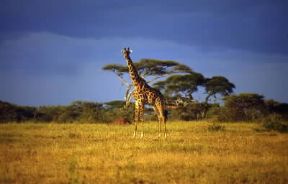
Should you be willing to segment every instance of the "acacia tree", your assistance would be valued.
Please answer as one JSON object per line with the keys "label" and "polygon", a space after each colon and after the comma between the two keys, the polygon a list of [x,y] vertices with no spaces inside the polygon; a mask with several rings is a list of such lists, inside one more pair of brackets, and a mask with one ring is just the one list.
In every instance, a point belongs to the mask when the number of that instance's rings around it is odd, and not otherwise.
{"label": "acacia tree", "polygon": [[235,87],[236,86],[232,83],[226,78],[222,76],[214,76],[214,77],[206,79],[204,86],[207,93],[207,95],[205,99],[205,103],[207,104],[209,100],[213,95],[215,99],[217,94],[218,94],[222,96],[226,96],[231,94],[232,92],[233,94],[233,90]]}
{"label": "acacia tree", "polygon": [[[149,83],[154,83],[162,78],[171,76],[177,74],[182,74],[193,73],[192,69],[189,67],[185,65],[179,63],[175,61],[167,60],[146,59],[141,59],[139,62],[135,62],[134,64],[138,71],[139,75],[143,78]],[[128,73],[129,73],[128,68],[126,65],[113,64],[107,64],[109,65],[105,65],[102,69],[106,71],[111,71],[116,74],[116,76],[121,80],[122,84],[126,86],[126,92],[125,96],[126,104],[130,102],[130,98],[133,91],[133,87],[132,83],[128,80],[127,81]]]}
{"label": "acacia tree", "polygon": [[[229,80],[222,76],[213,76],[215,77],[205,79],[202,74],[194,72],[187,75],[175,75],[168,78],[164,81],[160,81],[154,84],[154,86],[163,91],[166,96],[172,97],[176,98],[176,105],[183,105],[186,107],[181,111],[187,111],[190,115],[192,111],[196,112],[197,118],[201,117],[205,119],[208,109],[212,106],[208,104],[209,99],[214,96],[216,98],[217,93],[222,96],[226,96],[232,93],[235,85],[229,81]],[[192,101],[193,99],[192,94],[197,91],[199,86],[203,86],[205,88],[207,95],[203,103]]]}
{"label": "acacia tree", "polygon": [[199,73],[195,72],[190,72],[190,74],[184,75],[174,75],[169,77],[165,80],[164,81],[160,81],[154,84],[154,87],[158,88],[159,90],[163,91],[166,96],[175,97],[184,97],[190,100],[190,101],[194,99],[193,98],[192,93],[196,92],[198,89],[198,87],[204,84],[205,79],[203,75]]}

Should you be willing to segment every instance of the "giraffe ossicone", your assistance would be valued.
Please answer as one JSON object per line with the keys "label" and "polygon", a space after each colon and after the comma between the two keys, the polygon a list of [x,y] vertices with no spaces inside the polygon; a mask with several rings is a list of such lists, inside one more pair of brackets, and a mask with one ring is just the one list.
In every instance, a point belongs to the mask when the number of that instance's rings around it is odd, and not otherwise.
{"label": "giraffe ossicone", "polygon": [[[135,136],[136,138],[137,132],[137,124],[144,121],[144,108],[145,104],[147,104],[152,105],[156,114],[158,118],[158,122],[159,136],[161,135],[162,129],[161,125],[164,124],[164,135],[166,139],[167,133],[166,126],[167,116],[167,112],[165,108],[165,101],[164,97],[159,90],[155,89],[148,85],[146,81],[140,76],[131,58],[130,57],[130,53],[132,53],[132,51],[129,47],[127,48],[122,49],[122,53],[127,63],[128,68],[130,77],[132,81],[134,88],[133,96],[135,100],[135,107],[134,118],[135,128],[133,136]],[[141,137],[143,137],[143,130],[141,133]]]}

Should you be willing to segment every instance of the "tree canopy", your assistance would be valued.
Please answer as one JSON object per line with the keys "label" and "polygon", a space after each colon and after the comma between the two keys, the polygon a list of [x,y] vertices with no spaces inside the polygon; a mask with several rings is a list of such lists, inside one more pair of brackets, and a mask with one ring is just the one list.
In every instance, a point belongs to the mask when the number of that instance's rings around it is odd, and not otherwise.
{"label": "tree canopy", "polygon": [[195,72],[190,72],[190,74],[184,75],[174,75],[167,78],[166,80],[157,82],[153,86],[164,92],[165,95],[173,97],[178,96],[184,96],[190,99],[191,100],[193,99],[192,94],[198,90],[198,86],[203,85],[205,80],[204,76],[202,74]]}
{"label": "tree canopy", "polygon": [[213,96],[215,97],[216,94],[220,94],[222,96],[226,96],[231,94],[232,92],[233,94],[233,90],[235,87],[236,86],[232,83],[226,78],[222,76],[215,76],[211,78],[207,78],[204,85],[206,90],[207,94],[205,101],[207,104],[208,102],[210,97]]}
{"label": "tree canopy", "polygon": [[[192,71],[193,70],[189,67],[185,65],[179,63],[175,61],[167,60],[147,59],[142,59],[138,62],[135,62],[134,64],[138,71],[139,75],[145,78],[145,77],[150,76],[157,77],[161,77],[173,74],[180,73],[191,73]],[[111,71],[121,77],[126,73],[128,73],[128,68],[126,65],[112,64],[107,64],[109,65],[105,65],[102,69],[107,71]]]}

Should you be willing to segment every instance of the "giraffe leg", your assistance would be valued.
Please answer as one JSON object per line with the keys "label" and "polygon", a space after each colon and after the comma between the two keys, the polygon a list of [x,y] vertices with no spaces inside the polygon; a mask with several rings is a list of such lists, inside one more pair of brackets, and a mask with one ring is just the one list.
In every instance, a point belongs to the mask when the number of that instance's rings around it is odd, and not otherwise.
{"label": "giraffe leg", "polygon": [[135,105],[134,120],[135,127],[134,130],[133,137],[136,137],[137,131],[137,124],[139,121],[139,107],[137,103],[135,101]]}
{"label": "giraffe leg", "polygon": [[135,105],[135,116],[134,120],[135,122],[135,128],[134,132],[133,137],[136,137],[137,131],[137,126],[139,122],[141,126],[141,139],[144,135],[143,130],[144,112],[144,103],[140,100],[136,100]]}
{"label": "giraffe leg", "polygon": [[157,116],[158,122],[158,134],[159,132],[158,137],[162,136],[161,135],[161,125],[160,114],[157,106],[155,104],[153,108]]}
{"label": "giraffe leg", "polygon": [[163,122],[164,126],[164,136],[166,139],[167,135],[166,120],[165,114],[163,113],[165,113],[164,110],[160,112],[160,124],[162,124]]}
{"label": "giraffe leg", "polygon": [[144,119],[144,103],[140,102],[139,107],[139,121],[141,124],[141,133],[140,137],[143,138],[144,134],[144,129],[143,131],[144,127],[143,125]]}
{"label": "giraffe leg", "polygon": [[167,138],[167,129],[166,125],[167,117],[167,112],[163,107],[162,111],[162,115],[160,116],[162,116],[162,120],[164,125],[164,137]]}
{"label": "giraffe leg", "polygon": [[164,136],[166,139],[167,135],[166,121],[166,117],[164,105],[161,100],[160,102],[156,104],[156,108],[158,109],[159,117],[158,115],[159,125],[159,134],[161,134],[161,125],[163,122],[164,126]]}

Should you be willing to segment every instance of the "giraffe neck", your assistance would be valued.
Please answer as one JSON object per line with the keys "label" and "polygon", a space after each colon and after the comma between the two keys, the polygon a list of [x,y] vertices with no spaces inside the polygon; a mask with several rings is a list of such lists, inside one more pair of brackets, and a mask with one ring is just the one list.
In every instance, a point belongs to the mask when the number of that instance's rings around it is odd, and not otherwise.
{"label": "giraffe neck", "polygon": [[129,74],[134,86],[136,86],[139,82],[140,80],[141,82],[141,77],[139,75],[137,70],[130,57],[128,56],[126,57],[125,57],[127,64],[129,72]]}

